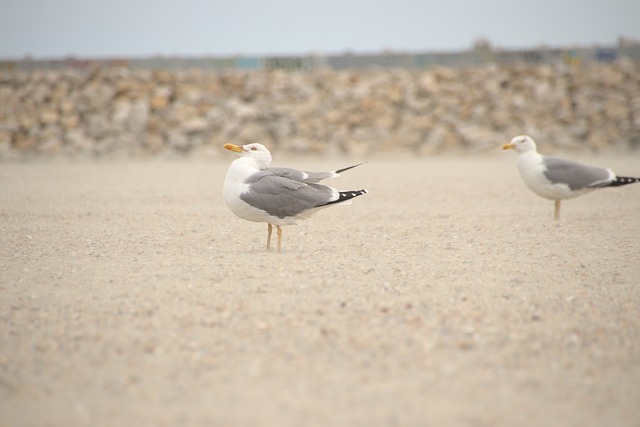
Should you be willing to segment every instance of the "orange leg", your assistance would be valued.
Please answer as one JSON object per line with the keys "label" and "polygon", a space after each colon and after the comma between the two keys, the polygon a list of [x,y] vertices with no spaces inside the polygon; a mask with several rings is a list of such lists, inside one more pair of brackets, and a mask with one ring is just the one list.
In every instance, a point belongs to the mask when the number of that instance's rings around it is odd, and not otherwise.
{"label": "orange leg", "polygon": [[559,220],[560,216],[560,210],[561,200],[556,200],[555,203],[554,216],[554,220],[557,221]]}
{"label": "orange leg", "polygon": [[268,224],[268,231],[267,246],[267,250],[270,250],[270,246],[272,233],[272,225],[270,224]]}
{"label": "orange leg", "polygon": [[281,252],[282,231],[282,229],[279,225],[275,227],[277,227],[278,243],[277,248],[278,252]]}

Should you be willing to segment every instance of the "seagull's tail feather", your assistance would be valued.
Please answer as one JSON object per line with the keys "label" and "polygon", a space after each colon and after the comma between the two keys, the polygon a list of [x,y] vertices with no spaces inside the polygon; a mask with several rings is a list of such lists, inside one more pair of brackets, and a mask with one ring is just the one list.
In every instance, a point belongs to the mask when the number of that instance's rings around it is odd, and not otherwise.
{"label": "seagull's tail feather", "polygon": [[335,174],[339,174],[348,170],[352,169],[356,167],[364,164],[369,162],[364,162],[357,164],[347,167],[340,169],[334,171]]}
{"label": "seagull's tail feather", "polygon": [[615,177],[617,178],[606,185],[608,187],[613,187],[622,186],[634,183],[640,182],[640,178],[630,177]]}
{"label": "seagull's tail feather", "polygon": [[367,193],[367,189],[360,189],[362,190],[344,191],[339,192],[339,196],[338,199],[316,206],[318,207],[322,207],[330,205],[335,204],[346,202],[356,197],[363,195]]}

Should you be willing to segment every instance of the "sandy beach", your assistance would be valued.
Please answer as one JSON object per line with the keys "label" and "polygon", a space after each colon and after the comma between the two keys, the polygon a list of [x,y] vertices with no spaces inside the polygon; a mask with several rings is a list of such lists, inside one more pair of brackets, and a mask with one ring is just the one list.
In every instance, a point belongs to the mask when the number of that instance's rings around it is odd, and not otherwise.
{"label": "sandy beach", "polygon": [[[370,192],[350,205],[326,209],[307,221],[284,229],[283,253],[265,252],[266,225],[246,222],[234,216],[222,202],[222,181],[233,155],[201,159],[26,162],[0,165],[0,426],[536,426],[640,426],[640,184],[598,191],[563,203],[561,223],[553,223],[553,204],[528,191],[517,173],[514,153],[497,151],[489,154],[417,158],[401,157],[362,159],[274,157],[274,165],[311,170],[330,170],[366,160],[370,162],[329,183],[342,190],[366,188]],[[640,176],[640,155],[583,155],[572,157],[591,164],[613,168],[619,175]]]}

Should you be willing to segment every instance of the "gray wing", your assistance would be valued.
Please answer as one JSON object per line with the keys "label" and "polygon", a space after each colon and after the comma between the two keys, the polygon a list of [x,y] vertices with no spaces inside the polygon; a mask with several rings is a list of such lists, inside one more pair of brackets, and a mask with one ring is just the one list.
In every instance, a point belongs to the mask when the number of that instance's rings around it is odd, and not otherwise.
{"label": "gray wing", "polygon": [[309,209],[320,206],[332,201],[335,192],[330,188],[319,184],[299,182],[286,177],[268,173],[261,171],[250,178],[249,190],[239,196],[243,201],[276,217],[282,218],[295,216]]}
{"label": "gray wing", "polygon": [[364,162],[351,166],[328,172],[315,172],[303,171],[287,168],[268,168],[258,173],[261,174],[266,174],[279,176],[294,180],[295,181],[307,183],[318,183],[322,180],[339,176],[339,174],[343,172],[364,164]]}
{"label": "gray wing", "polygon": [[552,183],[556,184],[560,183],[567,184],[571,190],[576,190],[601,186],[609,183],[611,179],[609,171],[607,169],[589,166],[572,161],[551,157],[543,157],[543,164],[546,168],[544,174]]}
{"label": "gray wing", "polygon": [[309,183],[317,183],[324,179],[332,178],[339,175],[335,172],[313,172],[301,171],[293,169],[287,168],[269,168],[262,171],[258,173],[264,173],[272,175],[284,177],[295,181]]}

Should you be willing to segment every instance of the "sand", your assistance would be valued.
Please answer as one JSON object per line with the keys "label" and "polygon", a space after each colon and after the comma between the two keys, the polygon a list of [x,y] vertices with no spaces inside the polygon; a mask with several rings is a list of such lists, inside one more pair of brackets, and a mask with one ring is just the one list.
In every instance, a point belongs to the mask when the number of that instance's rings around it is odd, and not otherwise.
{"label": "sand", "polygon": [[[246,222],[233,216],[222,202],[221,185],[231,156],[205,160],[38,162],[0,164],[0,426],[639,426],[640,417],[640,184],[600,191],[563,203],[561,224],[553,224],[553,204],[528,192],[516,171],[514,152],[412,159],[379,157],[331,182],[341,190],[367,188],[370,193],[351,204],[324,210],[308,221],[284,229],[284,252],[265,252],[266,225]],[[640,175],[640,156],[581,156],[582,161],[614,168],[620,175]],[[364,159],[275,158],[274,165],[320,170],[335,169]]]}

